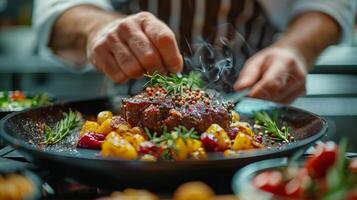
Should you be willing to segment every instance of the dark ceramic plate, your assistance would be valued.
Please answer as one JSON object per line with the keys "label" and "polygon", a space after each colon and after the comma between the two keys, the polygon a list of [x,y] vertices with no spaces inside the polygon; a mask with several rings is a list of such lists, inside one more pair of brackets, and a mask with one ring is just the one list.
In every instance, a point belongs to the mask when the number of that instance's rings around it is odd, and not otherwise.
{"label": "dark ceramic plate", "polygon": [[13,113],[2,119],[0,125],[0,133],[3,138],[17,149],[30,161],[42,167],[51,169],[55,172],[65,174],[99,186],[108,186],[118,188],[125,187],[148,188],[154,191],[168,191],[175,188],[179,184],[186,181],[195,180],[205,181],[219,191],[230,191],[230,181],[234,172],[241,167],[253,162],[265,159],[293,155],[296,151],[306,149],[327,132],[327,125],[324,119],[312,113],[291,107],[280,105],[267,101],[252,99],[245,99],[236,104],[236,108],[244,120],[248,120],[253,112],[259,110],[271,111],[278,108],[280,115],[280,120],[286,121],[297,141],[280,148],[274,148],[242,153],[238,158],[232,159],[225,158],[221,156],[211,155],[209,159],[200,161],[189,160],[185,161],[169,161],[155,162],[127,161],[101,158],[97,156],[98,151],[75,148],[78,133],[74,133],[60,144],[45,149],[41,147],[29,144],[28,140],[36,143],[43,140],[43,135],[38,128],[42,123],[52,124],[62,118],[62,113],[70,109],[79,111],[85,116],[94,116],[102,110],[117,110],[120,103],[107,98],[103,98],[65,103],[59,103],[49,106]]}

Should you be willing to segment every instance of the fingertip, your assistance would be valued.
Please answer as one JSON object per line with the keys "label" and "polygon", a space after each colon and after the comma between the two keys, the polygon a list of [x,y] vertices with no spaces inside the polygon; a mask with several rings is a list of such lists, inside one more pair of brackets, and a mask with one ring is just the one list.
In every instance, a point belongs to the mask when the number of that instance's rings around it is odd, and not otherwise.
{"label": "fingertip", "polygon": [[246,78],[242,77],[244,78],[239,78],[236,82],[233,87],[235,89],[233,90],[239,91],[252,86],[253,84],[251,79],[247,78]]}
{"label": "fingertip", "polygon": [[181,72],[183,69],[183,61],[182,56],[176,56],[176,58],[172,60],[170,65],[168,66],[168,70],[169,72],[174,73]]}

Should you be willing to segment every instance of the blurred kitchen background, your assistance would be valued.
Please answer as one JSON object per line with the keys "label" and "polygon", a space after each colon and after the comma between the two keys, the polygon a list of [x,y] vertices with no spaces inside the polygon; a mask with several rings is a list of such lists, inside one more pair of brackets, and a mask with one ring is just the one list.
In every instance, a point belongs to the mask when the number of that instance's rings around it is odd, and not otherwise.
{"label": "blurred kitchen background", "polygon": [[[47,92],[51,93],[59,99],[69,99],[88,98],[103,95],[103,76],[99,73],[93,71],[82,74],[74,74],[66,70],[63,65],[50,59],[46,59],[36,56],[35,41],[35,36],[31,28],[31,16],[33,4],[33,0],[0,0],[0,90],[21,90],[35,92]],[[317,63],[315,68],[308,77],[307,84],[307,95],[298,99],[294,105],[326,117],[329,123],[329,136],[336,140],[343,136],[350,138],[352,144],[357,144],[357,34],[357,24],[353,30],[355,36],[354,41],[349,44],[345,44],[331,47],[322,54]]]}

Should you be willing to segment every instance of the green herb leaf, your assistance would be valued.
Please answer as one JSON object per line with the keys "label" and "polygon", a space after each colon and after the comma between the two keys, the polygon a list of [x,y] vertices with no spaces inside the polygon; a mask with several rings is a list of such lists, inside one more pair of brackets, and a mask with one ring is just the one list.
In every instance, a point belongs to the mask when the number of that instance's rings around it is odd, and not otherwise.
{"label": "green herb leaf", "polygon": [[183,95],[185,89],[198,89],[202,87],[202,81],[201,76],[199,73],[195,72],[191,72],[187,75],[178,74],[174,74],[169,76],[163,76],[156,72],[155,71],[152,75],[146,74],[145,76],[149,77],[150,79],[148,83],[146,83],[152,86],[159,86],[163,88],[170,94],[178,94]]}
{"label": "green herb leaf", "polygon": [[63,113],[64,117],[63,119],[56,123],[55,127],[53,128],[52,128],[47,125],[46,124],[44,130],[45,136],[45,140],[42,144],[51,145],[56,144],[62,140],[70,134],[72,130],[76,128],[79,124],[78,113],[70,110],[68,113]]}
{"label": "green herb leaf", "polygon": [[264,130],[268,132],[273,134],[277,139],[282,140],[287,142],[289,141],[288,138],[289,129],[287,125],[285,125],[281,128],[278,127],[278,115],[277,111],[274,110],[271,118],[268,114],[268,113],[263,111],[259,112],[255,112],[253,118],[261,124]]}

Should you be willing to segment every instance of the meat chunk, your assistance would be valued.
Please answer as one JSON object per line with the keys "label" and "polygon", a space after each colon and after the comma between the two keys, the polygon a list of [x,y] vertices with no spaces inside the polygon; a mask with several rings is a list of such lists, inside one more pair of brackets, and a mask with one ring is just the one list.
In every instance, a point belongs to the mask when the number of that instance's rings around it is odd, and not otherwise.
{"label": "meat chunk", "polygon": [[145,91],[131,98],[123,99],[122,110],[122,115],[127,122],[132,126],[146,127],[153,132],[161,133],[165,125],[169,131],[180,125],[185,126],[187,129],[194,128],[199,134],[204,132],[213,123],[219,124],[224,129],[228,130],[230,122],[230,113],[227,108],[218,103],[213,102],[208,98],[203,98],[199,99],[195,98],[177,101],[182,97],[175,97],[175,96],[158,93],[154,93],[154,95],[149,95]]}

